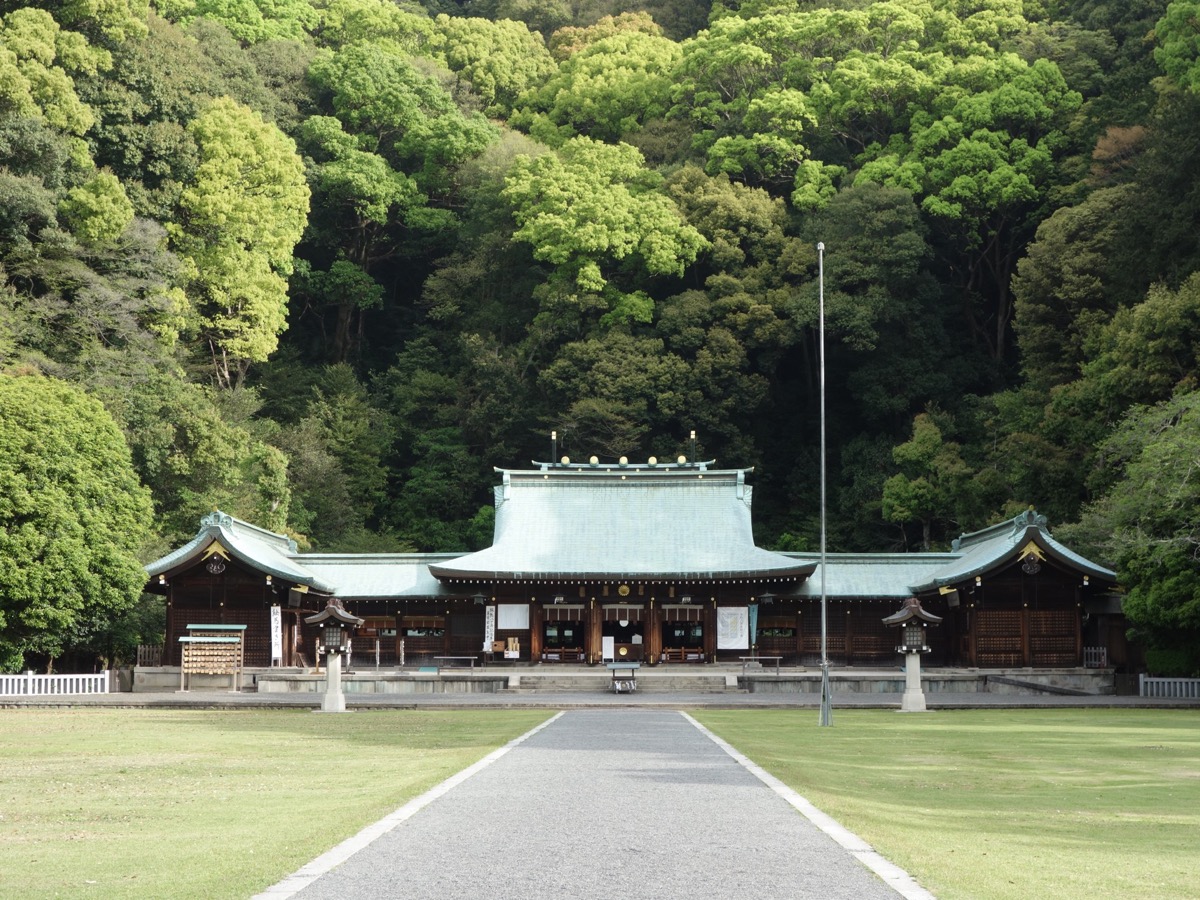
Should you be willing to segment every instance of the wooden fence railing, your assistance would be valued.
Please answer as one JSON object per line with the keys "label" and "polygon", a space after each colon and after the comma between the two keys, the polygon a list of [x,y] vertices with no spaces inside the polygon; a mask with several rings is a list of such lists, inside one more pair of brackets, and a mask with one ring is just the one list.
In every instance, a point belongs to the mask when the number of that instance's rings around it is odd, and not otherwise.
{"label": "wooden fence railing", "polygon": [[1084,647],[1084,663],[1085,667],[1094,668],[1106,668],[1108,664],[1107,657],[1107,648],[1103,646],[1096,646],[1092,647]]}
{"label": "wooden fence railing", "polygon": [[136,665],[139,667],[160,667],[162,663],[163,647],[160,643],[159,645],[138,645],[137,650],[137,658]]}
{"label": "wooden fence railing", "polygon": [[1149,677],[1143,674],[1139,678],[1139,695],[1143,697],[1178,699],[1200,699],[1200,678],[1177,678]]}
{"label": "wooden fence railing", "polygon": [[86,674],[58,674],[48,675],[34,674],[29,672],[20,674],[0,674],[0,696],[28,696],[109,693],[110,675],[108,671],[98,673]]}

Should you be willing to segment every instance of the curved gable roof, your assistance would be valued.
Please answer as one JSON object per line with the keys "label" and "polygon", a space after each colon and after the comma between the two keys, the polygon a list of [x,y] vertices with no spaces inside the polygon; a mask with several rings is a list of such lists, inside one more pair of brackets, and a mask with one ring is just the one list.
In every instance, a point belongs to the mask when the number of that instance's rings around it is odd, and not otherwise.
{"label": "curved gable roof", "polygon": [[151,578],[187,567],[207,557],[212,544],[217,543],[233,558],[266,574],[325,593],[333,593],[334,587],[292,558],[299,553],[295,542],[285,536],[258,527],[218,511],[202,517],[200,531],[190,542],[172,553],[146,566],[147,573]]}
{"label": "curved gable roof", "polygon": [[964,582],[1013,563],[1025,555],[1031,542],[1043,558],[1053,560],[1063,567],[1105,582],[1116,583],[1116,574],[1076,553],[1054,539],[1046,528],[1047,519],[1031,509],[1013,519],[970,534],[964,534],[953,542],[953,550],[959,555],[955,560],[933,570],[924,580],[910,586],[915,594]]}
{"label": "curved gable roof", "polygon": [[746,470],[709,470],[706,463],[683,466],[547,466],[535,471],[501,470],[503,483],[496,488],[496,521],[492,547],[429,568],[436,577],[450,581],[635,579],[651,577],[684,580],[727,580],[739,578],[794,580],[810,575],[815,565],[759,548],[753,542],[750,513],[752,490],[745,482]]}

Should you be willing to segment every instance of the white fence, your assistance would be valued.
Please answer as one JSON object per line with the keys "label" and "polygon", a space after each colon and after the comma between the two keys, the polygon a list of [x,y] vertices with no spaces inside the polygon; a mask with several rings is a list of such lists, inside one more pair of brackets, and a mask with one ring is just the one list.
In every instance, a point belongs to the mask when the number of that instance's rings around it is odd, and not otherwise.
{"label": "white fence", "polygon": [[1200,699],[1200,678],[1177,678],[1149,677],[1143,674],[1139,678],[1139,695],[1143,697],[1182,699]]}
{"label": "white fence", "polygon": [[90,694],[109,693],[110,675],[108,671],[91,674],[65,674],[43,675],[28,672],[20,674],[0,674],[0,696],[30,696],[53,695]]}

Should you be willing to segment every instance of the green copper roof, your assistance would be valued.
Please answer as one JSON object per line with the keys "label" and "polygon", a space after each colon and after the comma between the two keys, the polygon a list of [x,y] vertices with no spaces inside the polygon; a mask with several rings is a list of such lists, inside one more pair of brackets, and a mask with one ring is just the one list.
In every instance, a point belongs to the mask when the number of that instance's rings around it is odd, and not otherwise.
{"label": "green copper roof", "polygon": [[734,580],[741,579],[794,581],[809,574],[814,564],[755,547],[751,526],[751,487],[745,483],[746,470],[709,470],[707,464],[655,468],[647,466],[546,467],[530,471],[501,470],[502,484],[496,487],[496,517],[493,547],[430,568],[437,578],[455,581],[530,580],[609,580],[651,578],[682,580]]}
{"label": "green copper roof", "polygon": [[333,585],[323,580],[296,560],[298,553],[296,543],[283,535],[268,531],[218,511],[201,519],[201,529],[192,541],[170,554],[148,565],[145,569],[151,578],[183,568],[206,556],[209,548],[216,541],[233,557],[253,568],[288,582],[305,586],[324,593],[332,593]]}
{"label": "green copper roof", "polygon": [[953,544],[954,559],[933,570],[912,585],[914,592],[928,591],[965,582],[1001,566],[1015,562],[1033,551],[1040,560],[1048,560],[1062,567],[1110,584],[1116,584],[1116,573],[1094,563],[1061,544],[1050,535],[1045,517],[1030,510],[1008,521],[960,537]]}
{"label": "green copper roof", "polygon": [[[774,553],[754,546],[750,528],[750,490],[743,470],[715,471],[696,465],[656,471],[646,467],[503,472],[503,484],[497,487],[496,541],[492,548],[472,554],[301,554],[292,540],[219,512],[204,517],[196,539],[145,568],[151,580],[194,566],[210,554],[215,541],[231,557],[276,579],[344,599],[395,599],[463,596],[470,582],[501,580],[734,580],[779,583],[779,595],[812,599],[821,597],[820,557],[811,553]],[[899,599],[963,583],[1034,554],[1042,562],[1092,577],[1099,588],[1115,584],[1115,574],[1068,549],[1050,536],[1044,519],[1031,511],[1001,524],[963,536],[945,553],[827,554],[825,596],[844,599]]]}

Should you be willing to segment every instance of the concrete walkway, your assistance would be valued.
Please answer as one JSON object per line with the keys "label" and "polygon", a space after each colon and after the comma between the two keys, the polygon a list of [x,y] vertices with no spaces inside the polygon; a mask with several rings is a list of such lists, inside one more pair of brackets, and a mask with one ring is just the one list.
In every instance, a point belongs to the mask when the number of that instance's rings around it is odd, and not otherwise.
{"label": "concrete walkway", "polygon": [[931,897],[911,879],[681,713],[658,709],[579,710],[562,714],[324,856],[260,896],[277,900],[294,896],[303,900],[371,898],[483,898],[533,900],[548,898],[674,900],[683,897],[885,900]]}

